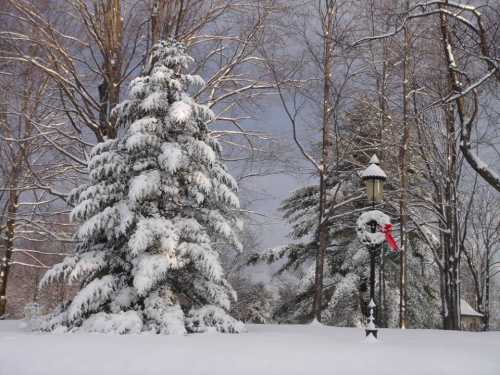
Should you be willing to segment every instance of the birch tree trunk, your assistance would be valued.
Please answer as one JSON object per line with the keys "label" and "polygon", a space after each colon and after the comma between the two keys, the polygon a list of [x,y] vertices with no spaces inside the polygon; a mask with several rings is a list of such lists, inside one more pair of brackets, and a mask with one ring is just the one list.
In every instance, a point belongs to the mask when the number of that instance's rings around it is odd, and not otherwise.
{"label": "birch tree trunk", "polygon": [[[443,208],[448,230],[444,234],[444,271],[447,277],[444,287],[447,307],[443,319],[443,323],[444,329],[456,330],[460,329],[459,292],[459,287],[458,278],[460,253],[458,243],[456,188],[457,178],[457,151],[454,109],[452,105],[448,105],[445,109],[447,144],[447,177],[445,185],[444,197],[445,205]],[[440,21],[441,39],[444,52],[445,60],[448,66],[453,67],[454,62],[450,57],[449,52],[451,48],[451,40],[448,28],[448,21],[447,17],[444,13],[440,13]],[[450,90],[458,89],[455,86],[456,79],[452,69],[448,69],[448,83]]]}

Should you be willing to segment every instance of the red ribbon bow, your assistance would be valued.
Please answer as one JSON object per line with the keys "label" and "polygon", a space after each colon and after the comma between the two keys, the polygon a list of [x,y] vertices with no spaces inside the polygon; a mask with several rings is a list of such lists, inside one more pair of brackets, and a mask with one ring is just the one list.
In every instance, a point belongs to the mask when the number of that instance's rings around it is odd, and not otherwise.
{"label": "red ribbon bow", "polygon": [[392,230],[393,226],[392,224],[385,224],[382,228],[382,232],[385,236],[386,241],[393,252],[397,252],[399,249],[398,245],[392,234]]}

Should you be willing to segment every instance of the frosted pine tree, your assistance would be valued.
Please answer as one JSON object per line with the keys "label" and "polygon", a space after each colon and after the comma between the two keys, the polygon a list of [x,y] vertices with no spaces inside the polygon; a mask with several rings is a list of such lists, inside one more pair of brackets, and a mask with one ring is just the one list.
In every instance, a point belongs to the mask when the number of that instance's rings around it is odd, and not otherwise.
{"label": "frosted pine tree", "polygon": [[[369,296],[369,253],[366,247],[359,242],[354,227],[364,201],[352,198],[362,194],[361,182],[356,171],[346,163],[338,169],[345,171],[330,179],[332,186],[327,192],[327,205],[332,204],[328,199],[335,197],[336,208],[333,213],[340,218],[332,221],[329,226],[330,240],[325,259],[322,318],[322,323],[338,326],[362,326],[367,313],[366,308]],[[294,242],[251,255],[249,260],[250,264],[266,262],[279,267],[275,275],[287,274],[298,281],[289,283],[292,293],[279,301],[273,316],[274,321],[289,323],[301,323],[310,322],[313,318],[311,309],[314,292],[315,261],[318,245],[317,239],[319,192],[318,185],[310,185],[295,190],[282,203],[280,209],[292,228],[290,235]],[[412,297],[407,307],[409,322],[413,327],[431,327],[436,318],[432,316],[432,311],[438,311],[435,284],[432,276],[435,272],[432,267],[432,251],[416,242],[415,235],[410,235],[412,253],[408,254],[408,273],[411,282],[408,282],[408,295]],[[394,328],[398,323],[399,253],[392,253],[385,246],[384,265],[385,281],[384,285],[385,295],[384,302],[379,305],[379,318],[384,319],[378,324]],[[366,165],[367,159],[356,164]],[[278,286],[283,281],[276,279]],[[377,283],[377,299],[379,291]],[[378,262],[377,272],[380,266]]]}
{"label": "frosted pine tree", "polygon": [[241,248],[235,232],[241,225],[236,214],[239,206],[236,181],[228,174],[220,159],[220,146],[210,135],[206,125],[213,120],[213,113],[205,106],[197,104],[186,91],[191,84],[202,84],[201,78],[182,73],[191,61],[182,45],[174,41],[163,41],[154,46],[143,74],[130,84],[129,99],[115,108],[115,114],[126,131],[121,141],[108,141],[95,147],[90,162],[90,184],[75,192],[75,206],[71,218],[81,224],[75,238],[78,242],[75,253],[49,271],[42,280],[43,284],[62,278],[80,282],[82,287],[73,299],[48,319],[46,329],[80,330],[98,332],[134,333],[144,331],[169,334],[215,330],[222,332],[240,332],[244,325],[228,315],[231,300],[236,297],[223,272],[215,246],[223,242]]}

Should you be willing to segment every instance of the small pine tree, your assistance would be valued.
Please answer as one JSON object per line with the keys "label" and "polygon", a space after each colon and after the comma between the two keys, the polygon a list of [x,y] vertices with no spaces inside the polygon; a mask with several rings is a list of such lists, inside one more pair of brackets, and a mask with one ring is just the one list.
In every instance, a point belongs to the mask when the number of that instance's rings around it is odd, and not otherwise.
{"label": "small pine tree", "polygon": [[237,297],[225,277],[214,244],[224,242],[237,248],[241,247],[235,232],[241,225],[237,215],[239,205],[236,182],[228,173],[220,159],[220,146],[209,134],[206,124],[215,118],[206,106],[197,104],[185,90],[189,85],[202,83],[201,77],[181,73],[191,61],[182,45],[174,41],[162,41],[153,47],[143,75],[131,82],[128,100],[115,108],[115,117],[126,130],[123,139],[103,142],[93,149],[89,165],[90,183],[72,194],[75,205],[71,219],[81,224],[76,234],[77,245],[74,253],[48,272],[42,281],[42,285],[60,278],[81,283],[81,289],[72,300],[50,316],[45,325],[49,331],[57,328],[98,332],[134,333],[142,331],[170,334],[216,330],[222,332],[241,332],[244,325],[228,315],[231,300]]}
{"label": "small pine tree", "polygon": [[[359,209],[366,203],[361,200],[352,200],[362,192],[361,182],[357,173],[345,160],[339,169],[345,171],[330,179],[332,187],[327,191],[327,204],[331,204],[331,198],[335,197],[335,203],[340,206],[333,213],[341,218],[332,221],[329,227],[330,241],[326,254],[322,298],[323,302],[321,314],[323,323],[339,326],[361,326],[367,313],[366,308],[368,301],[369,253],[366,247],[359,243],[355,230],[355,223],[359,215]],[[293,191],[282,203],[280,209],[292,228],[290,236],[296,242],[253,255],[249,258],[249,264],[263,262],[279,264],[278,274],[286,272],[296,276],[298,280],[292,287],[293,293],[280,301],[272,319],[280,322],[295,323],[304,323],[312,320],[312,304],[314,292],[315,261],[318,245],[317,236],[319,204],[319,189],[317,185],[310,185]],[[433,312],[437,311],[433,294],[432,275],[423,274],[422,268],[424,264],[429,264],[429,249],[414,244],[408,258],[408,274],[412,282],[408,284],[408,294],[413,300],[408,305],[409,323],[414,327],[432,327],[434,319]],[[384,259],[385,279],[385,303],[381,302],[379,308],[379,318],[383,316],[383,321],[377,324],[393,327],[397,325],[398,309],[399,255],[386,251]],[[358,165],[366,165],[367,160],[362,160]],[[417,249],[422,253],[417,256]]]}
{"label": "small pine tree", "polygon": [[[297,242],[269,250],[261,254],[254,254],[250,259],[250,264],[264,261],[268,263],[281,262],[278,274],[286,272],[297,273],[298,282],[293,289],[295,293],[287,300],[283,300],[274,315],[274,319],[282,322],[303,323],[313,319],[311,306],[314,293],[315,260],[318,244],[317,238],[319,190],[317,185],[311,185],[295,190],[282,203],[280,209],[292,228],[290,235]],[[353,212],[358,202],[347,202],[335,211],[335,215],[342,215],[342,219],[331,224],[329,228],[331,241],[327,249],[325,264],[322,317],[324,323],[342,326],[359,326],[363,318],[362,310],[364,296],[361,291],[368,271],[368,253],[364,247],[358,244],[354,228],[357,216]],[[350,200],[352,196],[359,195],[359,179],[356,173],[350,171],[346,165],[345,171],[339,177],[330,179],[331,187],[327,192],[327,198],[335,198],[337,203]]]}

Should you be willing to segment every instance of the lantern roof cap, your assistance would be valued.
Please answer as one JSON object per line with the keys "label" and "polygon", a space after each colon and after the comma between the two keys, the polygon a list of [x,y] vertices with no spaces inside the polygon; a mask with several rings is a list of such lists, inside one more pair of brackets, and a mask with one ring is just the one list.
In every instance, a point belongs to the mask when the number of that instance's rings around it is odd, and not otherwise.
{"label": "lantern roof cap", "polygon": [[375,164],[379,165],[380,163],[380,161],[376,154],[373,154],[373,155],[370,160],[369,163],[370,164]]}
{"label": "lantern roof cap", "polygon": [[364,179],[362,180],[371,178],[376,179],[385,180],[387,177],[386,173],[382,170],[378,164],[379,164],[379,160],[376,155],[373,155],[373,156],[370,161],[370,165],[361,173],[361,178]]}

